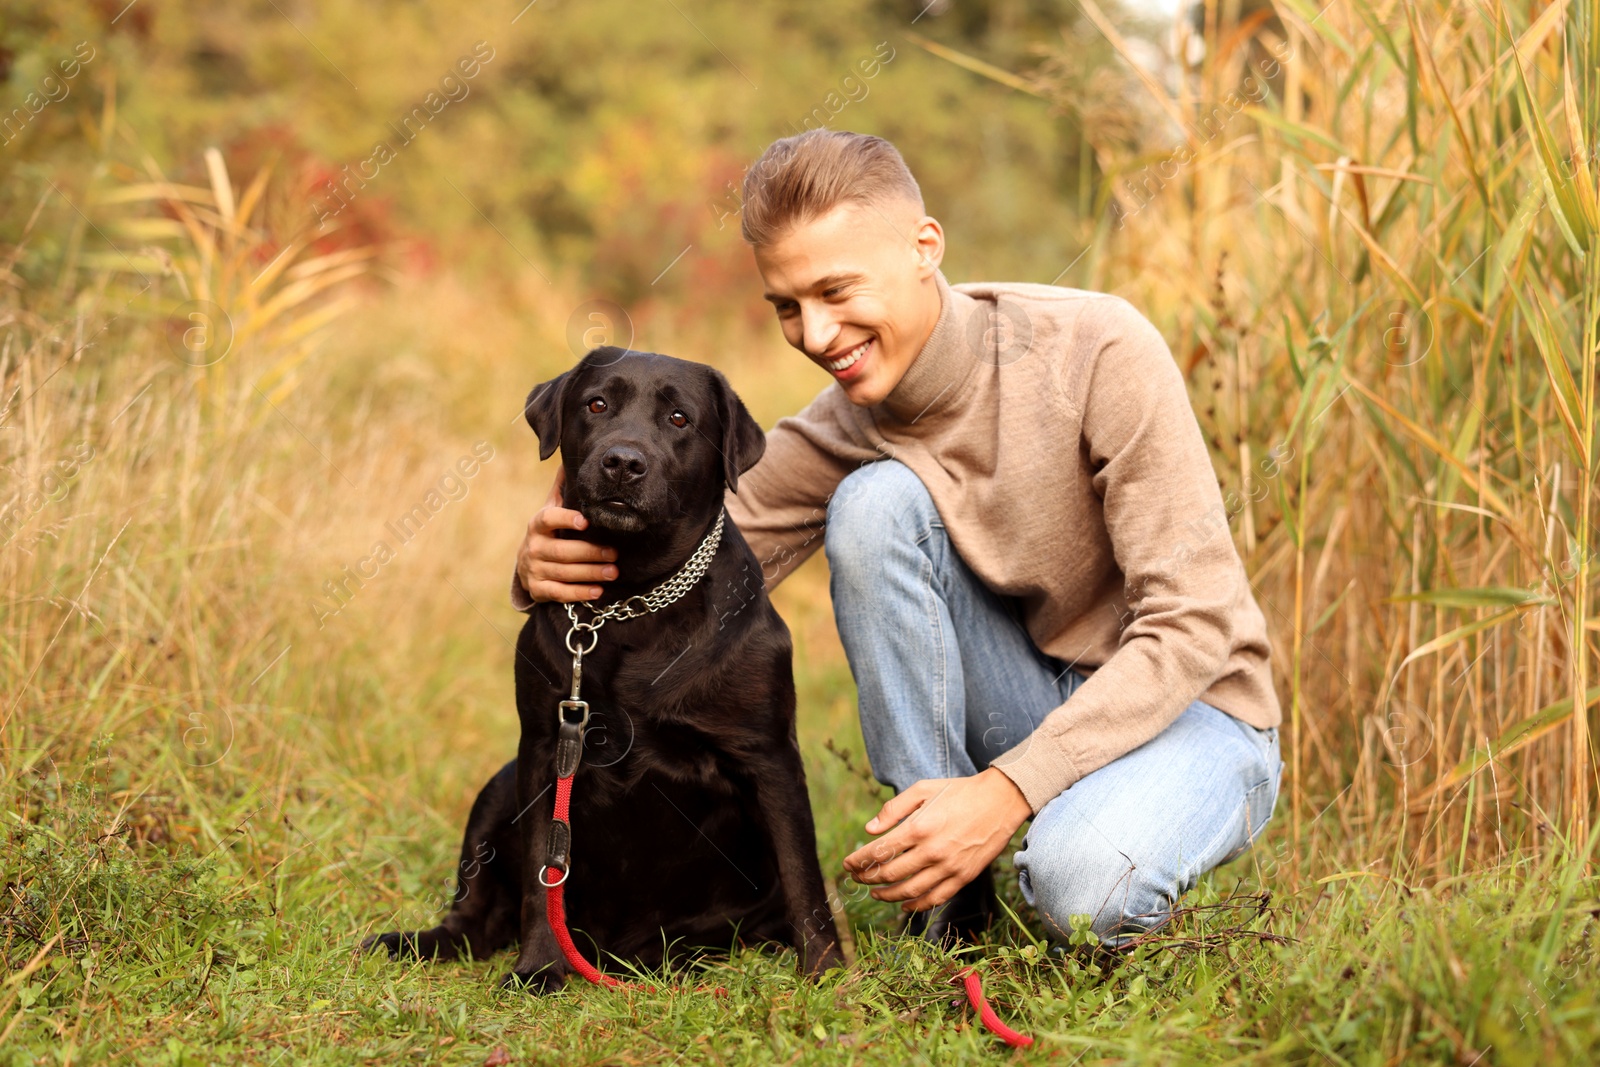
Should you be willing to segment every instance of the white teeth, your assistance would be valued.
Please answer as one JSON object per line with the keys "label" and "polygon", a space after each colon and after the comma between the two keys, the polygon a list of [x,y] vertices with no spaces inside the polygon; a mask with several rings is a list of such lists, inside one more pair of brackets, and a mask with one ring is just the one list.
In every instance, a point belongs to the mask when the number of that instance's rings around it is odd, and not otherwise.
{"label": "white teeth", "polygon": [[871,343],[871,338],[857,346],[845,355],[834,361],[824,361],[824,366],[834,372],[841,371],[851,366],[859,360]]}

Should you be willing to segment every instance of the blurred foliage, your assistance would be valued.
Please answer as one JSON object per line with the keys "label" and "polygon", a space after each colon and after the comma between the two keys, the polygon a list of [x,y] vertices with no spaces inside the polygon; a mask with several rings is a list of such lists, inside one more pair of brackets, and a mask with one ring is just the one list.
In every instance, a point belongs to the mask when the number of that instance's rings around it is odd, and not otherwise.
{"label": "blurred foliage", "polygon": [[[494,10],[276,0],[223,10],[152,0],[9,4],[0,31],[0,769],[0,1063],[702,1062],[990,1062],[1002,1053],[943,984],[955,960],[892,936],[895,910],[840,882],[862,963],[819,984],[798,983],[789,958],[745,952],[720,974],[729,998],[589,989],[537,999],[497,991],[507,958],[445,968],[350,956],[363,934],[430,921],[449,895],[459,825],[480,784],[515,747],[508,564],[549,479],[519,408],[529,386],[569,362],[562,327],[589,293],[625,302],[648,346],[716,363],[767,426],[821,384],[761,310],[726,188],[760,147],[840,92],[839,126],[889,134],[905,151],[951,235],[950,276],[1053,280],[1123,294],[1160,325],[1190,382],[1237,543],[1274,636],[1273,669],[1288,712],[1283,811],[1249,855],[1203,879],[1171,926],[1112,971],[1044,951],[1012,877],[1000,889],[1018,915],[983,946],[986,987],[1008,1018],[1040,1039],[1031,1055],[1081,1063],[1589,1063],[1600,1046],[1595,983],[1597,901],[1589,723],[1573,696],[1596,701],[1594,467],[1600,321],[1600,214],[1592,147],[1600,140],[1600,32],[1591,5],[1372,5],[1366,0],[1208,0],[1172,41],[1184,78],[1128,17],[1094,2],[927,4],[510,3]],[[834,873],[883,797],[870,778],[820,552],[773,594],[795,640],[801,742],[824,870]],[[483,443],[495,458],[377,575],[351,579],[391,521]],[[370,159],[376,168],[320,234],[327,182]],[[178,303],[211,299],[236,329],[220,353]],[[895,53],[862,94],[844,81],[886,40]],[[377,140],[411,141],[378,161]]]}
{"label": "blurred foliage", "polygon": [[[838,0],[765,4],[759,13],[729,0],[669,2],[538,0],[464,9],[448,3],[277,2],[233,4],[105,0],[12,0],[0,30],[0,107],[19,116],[0,143],[0,243],[18,243],[36,208],[42,213],[14,270],[29,283],[58,272],[88,183],[145,177],[153,165],[180,183],[207,184],[198,163],[205,147],[220,147],[230,172],[246,181],[268,163],[287,173],[291,199],[277,223],[292,232],[338,207],[326,182],[345,183],[347,202],[336,215],[348,243],[404,240],[404,265],[471,261],[491,275],[532,265],[543,274],[628,305],[647,295],[676,300],[753,285],[737,227],[737,186],[744,169],[766,144],[824,116],[832,127],[882,134],[900,146],[953,239],[946,270],[953,277],[995,275],[1049,281],[1079,253],[1074,216],[1087,203],[1097,166],[1084,140],[1087,86],[1111,59],[1100,35],[1066,35],[1082,12],[1067,0],[853,4]],[[1070,69],[1078,91],[1048,108],[929,55],[908,32],[1009,67]],[[82,41],[94,56],[54,99],[41,85]],[[1098,82],[1106,111],[1130,112],[1125,71]]]}

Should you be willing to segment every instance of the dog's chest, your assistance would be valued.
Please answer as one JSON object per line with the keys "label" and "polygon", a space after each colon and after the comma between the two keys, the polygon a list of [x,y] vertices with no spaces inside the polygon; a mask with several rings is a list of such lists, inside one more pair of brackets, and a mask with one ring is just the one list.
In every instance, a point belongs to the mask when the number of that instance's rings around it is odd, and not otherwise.
{"label": "dog's chest", "polygon": [[585,734],[584,755],[578,774],[579,790],[589,803],[604,806],[658,803],[662,796],[688,793],[723,802],[749,790],[735,760],[705,734],[692,728],[653,722],[619,708],[591,711],[591,729]]}
{"label": "dog's chest", "polygon": [[[606,628],[583,659],[581,696],[590,709],[579,779],[589,779],[582,790],[603,803],[637,792],[655,793],[652,784],[672,783],[725,798],[748,791],[752,761],[758,762],[768,731],[764,730],[767,680],[774,675],[766,657],[727,647],[726,630],[653,616]],[[548,737],[549,751],[553,755],[557,704],[570,693],[571,659],[558,635],[564,612],[532,642],[518,672],[528,669],[520,701],[525,725]]]}

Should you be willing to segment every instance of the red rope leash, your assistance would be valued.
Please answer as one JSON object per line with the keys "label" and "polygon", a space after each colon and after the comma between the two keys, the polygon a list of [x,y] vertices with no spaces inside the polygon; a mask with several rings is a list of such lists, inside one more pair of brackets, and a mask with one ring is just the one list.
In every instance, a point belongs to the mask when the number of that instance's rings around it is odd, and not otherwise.
{"label": "red rope leash", "polygon": [[[615,987],[623,984],[620,980],[600,972],[584,958],[575,945],[567,928],[564,909],[564,888],[566,871],[553,867],[547,867],[545,881],[547,889],[547,915],[548,923],[569,966],[591,983]],[[554,817],[555,822],[568,823],[572,779],[571,775],[557,778]]]}
{"label": "red rope leash", "polygon": [[986,1028],[1001,1038],[1009,1046],[1016,1048],[1030,1047],[1033,1043],[1033,1038],[1010,1029],[983,997],[980,977],[975,968],[967,967],[956,976],[963,984],[970,1004]]}
{"label": "red rope leash", "polygon": [[[564,751],[558,743],[558,764],[552,830],[561,839],[548,858],[541,881],[547,889],[547,921],[568,965],[591,984],[615,988],[641,988],[653,993],[654,987],[623,981],[601,972],[579,952],[567,927],[564,905],[564,885],[570,869],[570,804],[573,779],[581,756],[582,726],[562,718],[561,741],[567,746]],[[1032,1046],[1034,1040],[1009,1028],[983,997],[980,978],[975,968],[967,967],[956,976],[964,985],[969,1002],[987,1029],[1015,1048]],[[726,988],[716,987],[708,990],[719,996],[727,996]],[[705,986],[696,991],[707,991]]]}
{"label": "red rope leash", "polygon": [[[547,890],[547,921],[569,966],[590,983],[613,988],[637,988],[654,994],[655,986],[626,982],[601,972],[585,958],[577,948],[567,927],[564,906],[565,871],[555,866],[546,866],[544,880]],[[555,822],[568,823],[572,779],[571,775],[557,778],[554,817]],[[726,987],[697,986],[695,992],[709,992],[717,996],[728,996]]]}

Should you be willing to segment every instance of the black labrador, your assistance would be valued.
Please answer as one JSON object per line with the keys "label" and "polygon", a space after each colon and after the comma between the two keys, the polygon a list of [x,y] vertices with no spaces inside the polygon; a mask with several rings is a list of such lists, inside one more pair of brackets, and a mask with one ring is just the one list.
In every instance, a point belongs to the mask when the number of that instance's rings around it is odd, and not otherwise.
{"label": "black labrador", "polygon": [[[706,572],[683,596],[655,613],[604,624],[582,665],[582,694],[592,713],[572,791],[566,911],[580,951],[603,969],[620,959],[653,968],[695,952],[770,941],[792,945],[810,975],[842,962],[821,877],[805,778],[797,742],[791,637],[765,594],[757,559],[730,519]],[[765,435],[721,373],[707,366],[658,354],[604,347],[589,352],[573,369],[531,391],[525,406],[544,460],[560,447],[566,474],[564,505],[587,516],[588,529],[559,533],[617,547],[620,578],[603,585],[602,606],[647,593],[682,569],[720,515],[725,494],[765,451]],[[570,971],[547,924],[546,892],[540,881],[552,825],[559,703],[571,694],[570,618],[561,603],[534,606],[518,640],[515,676],[521,735],[517,756],[480,791],[467,821],[453,906],[438,927],[377,935],[362,944],[446,960],[468,952],[480,959],[516,941],[521,950],[508,981],[558,989]]]}

